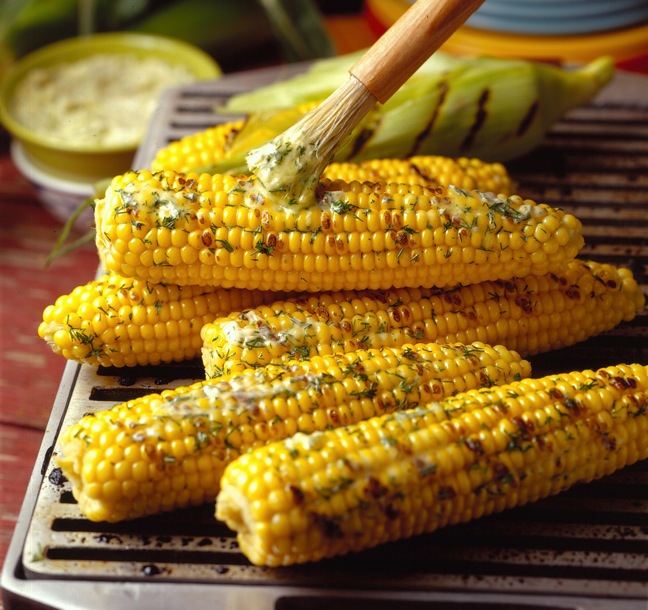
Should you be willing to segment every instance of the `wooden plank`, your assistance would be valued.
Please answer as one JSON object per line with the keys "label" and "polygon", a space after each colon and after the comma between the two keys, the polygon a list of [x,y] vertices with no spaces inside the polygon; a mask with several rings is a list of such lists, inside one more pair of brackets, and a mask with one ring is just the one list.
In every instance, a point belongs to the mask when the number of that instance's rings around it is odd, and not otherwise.
{"label": "wooden plank", "polygon": [[66,361],[55,353],[37,336],[37,328],[42,318],[43,309],[76,286],[87,282],[95,276],[98,260],[94,246],[88,246],[57,261],[47,268],[43,265],[63,226],[38,201],[31,185],[20,175],[3,148],[0,153],[0,280],[0,565],[4,561],[34,464]]}
{"label": "wooden plank", "polygon": [[42,431],[0,423],[0,565],[4,563],[4,559],[14,530],[26,490],[42,440]]}
{"label": "wooden plank", "polygon": [[7,156],[0,159],[0,216],[4,220],[0,224],[0,360],[0,422],[44,429],[65,363],[62,357],[54,354],[38,336],[37,331],[45,307],[80,284],[84,284],[94,277],[99,262],[94,245],[89,245],[55,261],[49,268],[45,268],[45,260],[63,227],[38,202],[31,187],[17,172]]}

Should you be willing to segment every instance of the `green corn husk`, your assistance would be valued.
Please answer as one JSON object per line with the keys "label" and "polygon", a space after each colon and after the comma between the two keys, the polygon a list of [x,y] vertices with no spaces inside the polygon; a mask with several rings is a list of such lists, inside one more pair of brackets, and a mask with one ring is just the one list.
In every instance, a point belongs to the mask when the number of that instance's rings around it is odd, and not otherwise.
{"label": "green corn husk", "polygon": [[[387,102],[369,113],[337,153],[335,161],[359,161],[376,158],[402,158],[414,155],[432,155],[476,157],[488,162],[504,162],[524,155],[537,146],[551,127],[569,110],[589,102],[611,79],[614,73],[614,63],[611,57],[601,57],[578,69],[568,69],[532,61],[489,58],[457,58],[438,52]],[[306,73],[288,80],[233,97],[224,109],[230,112],[248,112],[248,123],[233,141],[227,157],[208,170],[216,172],[247,172],[245,156],[248,151],[279,134],[292,124],[296,105],[324,98],[341,83],[358,54],[321,62]],[[252,135],[258,125],[265,129],[263,142]],[[268,124],[275,126],[275,132],[268,134]]]}
{"label": "green corn husk", "polygon": [[[320,101],[332,93],[347,78],[350,68],[366,51],[362,50],[343,55],[319,60],[312,63],[306,71],[295,76],[249,91],[233,95],[222,108],[227,112],[247,114],[252,112],[292,107],[307,102]],[[428,59],[408,82],[416,78],[438,75],[449,71],[466,61],[438,51]]]}

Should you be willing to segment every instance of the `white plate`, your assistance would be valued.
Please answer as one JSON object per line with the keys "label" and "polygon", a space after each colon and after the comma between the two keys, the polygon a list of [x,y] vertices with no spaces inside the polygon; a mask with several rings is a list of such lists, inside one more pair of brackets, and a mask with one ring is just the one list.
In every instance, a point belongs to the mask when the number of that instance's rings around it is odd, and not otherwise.
{"label": "white plate", "polygon": [[[73,213],[85,200],[94,195],[95,191],[93,184],[86,182],[63,178],[48,172],[46,167],[29,156],[18,141],[13,140],[11,144],[11,158],[18,169],[33,186],[39,199],[45,208],[56,218],[64,224]],[[93,225],[94,220],[92,211],[89,207],[80,216],[74,226],[79,229],[87,229]]]}

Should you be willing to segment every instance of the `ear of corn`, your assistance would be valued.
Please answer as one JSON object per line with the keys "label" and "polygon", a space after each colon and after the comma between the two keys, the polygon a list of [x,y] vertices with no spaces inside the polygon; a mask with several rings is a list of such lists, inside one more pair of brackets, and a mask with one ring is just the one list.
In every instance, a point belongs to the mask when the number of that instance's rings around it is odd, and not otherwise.
{"label": "ear of corn", "polygon": [[[521,156],[539,145],[549,128],[566,112],[591,100],[601,88],[610,81],[614,73],[614,62],[610,56],[601,57],[577,69],[567,69],[541,62],[495,58],[460,58],[437,52],[385,104],[377,106],[354,131],[335,156],[336,161],[358,161],[375,158],[404,158],[416,155],[472,156],[488,161],[503,162]],[[226,107],[228,112],[267,113],[268,109],[280,108],[279,112],[328,97],[342,82],[338,64],[327,83],[326,71],[315,72],[309,84],[309,74],[296,76],[293,81],[281,82],[231,98]],[[241,152],[236,159],[226,159],[230,166],[244,166],[245,153]],[[285,130],[279,128],[268,140]],[[350,56],[349,67],[355,63]]]}
{"label": "ear of corn", "polygon": [[197,133],[188,135],[157,150],[151,165],[152,171],[159,171],[170,169],[181,172],[198,171],[209,167],[222,160],[226,155],[234,139],[244,126],[245,122],[240,120],[217,125]]}
{"label": "ear of corn", "polygon": [[92,365],[115,366],[153,365],[165,362],[175,362],[200,357],[202,342],[200,332],[203,325],[217,317],[267,302],[269,295],[258,291],[230,290],[205,287],[153,284],[137,279],[125,279],[113,274],[106,274],[60,297],[43,311],[43,320],[38,328],[38,335],[47,342],[54,352],[72,360]]}
{"label": "ear of corn", "polygon": [[472,391],[415,409],[378,417],[343,428],[306,435],[301,434],[248,453],[230,464],[223,475],[215,516],[236,531],[240,548],[253,564],[275,566],[301,563],[357,551],[525,504],[593,480],[648,456],[648,367],[637,364],[524,380],[503,387]]}
{"label": "ear of corn", "polygon": [[[485,191],[508,196],[513,194],[512,181],[505,167],[499,163],[486,163],[478,159],[462,157],[456,159],[442,156],[419,156],[403,159],[372,159],[357,163],[349,162],[330,163],[325,170],[323,176],[331,180],[415,184],[432,187],[452,185],[460,189]],[[194,172],[249,174],[247,165],[228,165],[227,157],[236,152],[235,142],[239,145],[243,137],[247,143],[245,150],[258,146],[269,138],[267,121],[259,120],[259,124],[252,125],[249,120],[225,123],[195,134],[188,135],[158,150],[151,164],[152,171],[157,172],[168,170],[186,173]],[[289,127],[295,119],[291,112],[290,120],[285,122],[279,132]],[[247,131],[252,132],[245,138]]]}
{"label": "ear of corn", "polygon": [[125,277],[138,277],[147,281],[281,291],[317,291],[453,285],[557,271],[576,256],[583,243],[581,223],[571,214],[515,196],[503,199],[490,193],[439,187],[433,190],[415,186],[323,181],[319,187],[319,205],[299,212],[270,206],[255,196],[252,183],[223,175],[139,171],[114,178],[103,199],[97,200],[95,210],[97,249],[107,270]]}
{"label": "ear of corn", "polygon": [[[264,86],[234,94],[226,101],[221,110],[231,113],[250,113],[259,110],[264,111],[297,106],[308,103],[316,103],[330,95],[343,79],[347,77],[349,70],[356,61],[364,54],[365,50],[359,50],[353,52],[328,58],[319,59],[308,64],[304,72]],[[441,69],[445,65],[449,65],[444,60],[453,61],[455,57],[442,53],[433,55],[425,64],[429,68]]]}
{"label": "ear of corn", "polygon": [[509,196],[513,194],[513,183],[505,167],[498,163],[486,163],[478,159],[460,158],[455,159],[441,156],[416,156],[405,159],[386,159],[369,160],[357,163],[348,162],[330,163],[324,171],[323,176],[333,181],[337,180],[380,183],[394,183],[424,186],[430,188],[450,185],[463,190],[475,190]]}
{"label": "ear of corn", "polygon": [[561,271],[543,276],[497,282],[487,282],[444,290],[426,289],[344,292],[300,296],[235,313],[207,324],[202,329],[203,346],[202,359],[208,377],[274,362],[378,346],[396,346],[413,341],[501,343],[527,356],[575,344],[632,319],[645,303],[645,298],[630,270],[600,263],[575,260]]}
{"label": "ear of corn", "polygon": [[505,383],[530,375],[530,364],[508,349],[480,344],[458,345],[416,344],[397,349],[385,348],[314,358],[305,362],[276,365],[143,397],[85,417],[65,430],[60,437],[56,461],[73,485],[73,492],[85,516],[94,521],[117,521],[213,500],[218,491],[221,473],[226,464],[252,448],[297,433],[329,429],[453,394],[467,389]]}
{"label": "ear of corn", "polygon": [[150,167],[154,171],[174,170],[186,173],[192,171],[214,173],[248,174],[249,170],[244,158],[248,151],[265,143],[270,139],[286,130],[318,104],[308,103],[292,108],[260,111],[247,116],[244,120],[229,121],[195,134],[190,134],[157,151]]}

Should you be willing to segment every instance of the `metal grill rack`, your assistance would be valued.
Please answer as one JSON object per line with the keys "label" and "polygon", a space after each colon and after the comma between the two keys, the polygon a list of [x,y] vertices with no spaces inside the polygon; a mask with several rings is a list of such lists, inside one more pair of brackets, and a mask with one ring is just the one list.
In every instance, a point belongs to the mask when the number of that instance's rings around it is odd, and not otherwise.
{"label": "metal grill rack", "polygon": [[[526,507],[354,555],[293,568],[271,569],[253,567],[238,550],[233,533],[214,519],[212,505],[116,524],[94,524],[82,518],[68,485],[51,462],[58,431],[89,411],[102,409],[135,396],[191,382],[204,376],[199,361],[181,364],[126,370],[67,365],[6,563],[2,582],[6,610],[29,608],[68,608],[195,607],[293,610],[329,608],[334,603],[339,610],[446,608],[451,610],[586,609],[645,610],[648,597],[648,462],[642,462],[604,479]],[[565,208],[583,220],[587,245],[581,255],[630,267],[648,294],[648,94],[647,79],[621,75],[608,93],[563,119],[534,153],[508,166],[521,194]],[[171,91],[165,96],[135,165],[144,168],[158,148],[184,135],[233,118],[215,114],[215,108],[233,94],[302,70],[302,65],[243,74]],[[648,312],[644,310],[634,321],[582,344],[531,359],[536,375],[629,361],[648,363]]]}

